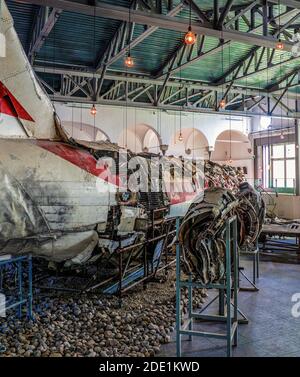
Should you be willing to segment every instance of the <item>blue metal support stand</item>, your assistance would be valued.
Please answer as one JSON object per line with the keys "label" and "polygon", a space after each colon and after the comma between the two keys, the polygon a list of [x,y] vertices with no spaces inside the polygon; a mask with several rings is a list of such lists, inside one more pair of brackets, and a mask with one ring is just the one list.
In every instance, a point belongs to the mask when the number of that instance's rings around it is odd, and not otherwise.
{"label": "blue metal support stand", "polygon": [[[19,318],[23,317],[22,316],[22,311],[23,305],[26,305],[27,311],[27,319],[33,319],[32,310],[33,297],[32,276],[32,258],[29,254],[29,256],[22,256],[0,260],[0,273],[2,274],[3,268],[10,265],[15,266],[17,274],[17,284],[18,282],[17,290],[15,295],[16,297],[11,298],[6,302],[5,309],[7,311],[11,309],[17,308],[17,313]],[[25,287],[24,278],[25,266],[27,269],[27,285]],[[2,292],[2,287],[1,285],[0,290],[1,294],[6,292]]]}
{"label": "blue metal support stand", "polygon": [[250,285],[250,287],[239,287],[240,291],[250,291],[255,292],[259,291],[259,289],[256,284],[256,281],[259,277],[259,264],[260,260],[259,255],[259,250],[258,239],[257,239],[254,250],[245,251],[241,250],[239,255],[244,255],[251,256],[252,258],[252,280],[245,274],[244,269],[243,267],[239,266],[239,272],[245,279]]}
{"label": "blue metal support stand", "polygon": [[[235,215],[226,221],[226,271],[223,281],[219,283],[209,284],[203,284],[199,282],[193,282],[190,275],[188,281],[181,281],[181,267],[180,263],[181,247],[178,237],[179,236],[180,218],[176,219],[176,327],[177,357],[181,357],[181,339],[182,335],[187,335],[191,341],[193,336],[197,336],[208,337],[227,340],[227,356],[232,357],[232,347],[237,346],[238,340],[238,325],[239,321],[238,316],[239,312],[244,317],[243,313],[238,308],[238,292],[239,270],[237,239],[237,220]],[[203,310],[199,313],[193,313],[192,296],[192,292],[193,288],[215,289],[219,290],[219,295],[214,300],[219,296],[219,315],[214,315],[204,314]],[[218,333],[193,330],[193,323],[194,319],[203,321],[220,322],[226,324],[226,332],[222,333]],[[188,316],[186,325],[182,327],[182,321],[180,304],[181,302],[181,288],[188,288]],[[206,308],[211,304],[209,303]]]}

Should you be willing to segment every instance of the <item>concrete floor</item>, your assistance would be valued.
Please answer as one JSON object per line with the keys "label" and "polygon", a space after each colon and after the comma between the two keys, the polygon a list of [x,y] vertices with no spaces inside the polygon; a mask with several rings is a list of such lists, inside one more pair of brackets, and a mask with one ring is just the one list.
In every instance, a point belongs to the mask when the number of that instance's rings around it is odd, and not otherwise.
{"label": "concrete floor", "polygon": [[[239,341],[238,346],[233,348],[233,356],[238,357],[300,357],[300,318],[294,318],[291,313],[291,309],[294,304],[291,300],[293,294],[300,292],[300,265],[283,264],[268,262],[260,262],[260,268],[261,274],[258,282],[259,292],[239,292],[239,308],[245,313],[249,320],[249,324],[239,325]],[[226,357],[226,341],[222,340],[209,339],[201,337],[195,337],[190,342],[186,336],[182,336],[182,356],[191,357]],[[205,324],[195,323],[193,330],[217,331],[224,332],[225,328],[223,324]],[[162,347],[162,353],[158,356],[176,356],[176,352],[175,333],[172,342]],[[247,260],[242,260],[241,264],[245,269],[248,276],[251,276],[251,269],[252,263]],[[216,294],[210,290],[208,298],[213,298]],[[213,312],[217,313],[216,307],[212,307]],[[244,281],[243,279],[240,286],[245,286]]]}

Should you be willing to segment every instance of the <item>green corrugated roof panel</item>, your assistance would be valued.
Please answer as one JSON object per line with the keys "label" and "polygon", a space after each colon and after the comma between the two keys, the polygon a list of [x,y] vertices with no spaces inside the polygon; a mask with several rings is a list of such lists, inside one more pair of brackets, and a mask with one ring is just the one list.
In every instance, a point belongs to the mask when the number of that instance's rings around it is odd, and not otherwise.
{"label": "green corrugated roof panel", "polygon": [[[141,43],[132,49],[131,54],[134,57],[135,63],[134,71],[144,72],[148,72],[148,73],[156,71],[163,63],[167,61],[169,56],[175,51],[182,41],[183,33],[163,29],[159,29]],[[124,66],[123,59],[119,59],[116,63],[111,66],[111,69],[124,70]],[[134,39],[140,35],[144,30],[141,25],[137,25],[134,34]]]}
{"label": "green corrugated roof panel", "polygon": [[90,16],[69,12],[62,12],[58,20],[47,39],[42,48],[37,55],[37,59],[45,60],[52,62],[79,65],[93,66],[93,64],[97,59],[99,52],[104,50],[118,28],[120,21],[109,20],[99,17],[95,18]]}
{"label": "green corrugated roof panel", "polygon": [[14,20],[15,27],[18,34],[21,42],[25,51],[27,52],[29,48],[30,42],[30,35],[35,15],[39,7],[34,5],[28,4],[24,4],[14,1],[10,0],[6,0],[6,3],[9,9]]}
{"label": "green corrugated roof panel", "polygon": [[289,73],[299,66],[299,59],[287,63],[283,63],[274,67],[270,67],[262,72],[256,72],[250,76],[246,76],[240,79],[235,81],[236,84],[250,86],[259,88],[263,88],[267,86],[271,85],[275,83],[283,76]]}
{"label": "green corrugated roof panel", "polygon": [[[62,12],[57,22],[36,58],[39,64],[41,60],[51,65],[61,63],[71,67],[76,65],[89,67],[93,67],[99,57],[105,50],[118,28],[121,22],[107,19],[69,12]],[[135,68],[129,72],[149,75],[155,73],[166,63],[181,44],[184,33],[160,28],[131,50],[135,61]],[[199,60],[177,72],[175,76],[180,78],[206,82],[212,82],[218,79],[235,63],[243,59],[253,46],[232,41],[229,46],[225,46],[223,50]],[[24,47],[28,50],[33,22],[38,7],[6,0],[14,18],[17,31]],[[300,62],[300,58],[298,59],[247,77],[238,79],[235,83],[257,87],[264,87],[268,83],[276,82],[280,76],[297,67]],[[216,47],[219,43],[218,38],[205,37],[204,53]],[[290,54],[278,50],[271,61],[275,64],[290,58]],[[214,3],[210,0],[194,0],[204,11],[212,9]],[[126,73],[124,66],[124,60],[120,57],[109,69]],[[102,2],[115,5],[128,7],[132,0],[103,0]],[[245,32],[249,31],[249,25],[241,18],[239,22],[239,30]],[[134,39],[144,32],[144,25],[136,25],[134,32]],[[176,16],[187,20],[189,16],[189,10],[185,9]],[[253,71],[261,50],[260,48],[250,68],[249,72]],[[234,5],[249,4],[249,0],[235,0]],[[264,54],[261,67],[266,67],[268,54]],[[261,26],[263,18],[258,16],[255,27]],[[278,16],[278,4],[273,7],[274,16]],[[219,0],[220,7],[225,5],[228,0]],[[275,29],[271,26],[268,30],[270,34],[274,33]],[[173,0],[174,7],[180,0]],[[52,79],[51,75],[44,77],[48,80]],[[167,12],[165,1],[163,11]],[[282,9],[289,11],[285,6],[281,5]],[[197,48],[191,57],[194,58]],[[196,21],[195,14],[192,21]]]}
{"label": "green corrugated roof panel", "polygon": [[[210,82],[214,81],[221,77],[223,73],[224,73],[244,55],[251,50],[252,46],[239,43],[235,42],[231,42],[229,46],[225,45],[221,51],[205,57],[202,59],[197,61],[181,71],[177,72],[176,77],[179,78],[181,77],[187,79]],[[205,46],[204,53],[218,46],[219,44],[219,40],[215,38],[207,37],[205,39]]]}

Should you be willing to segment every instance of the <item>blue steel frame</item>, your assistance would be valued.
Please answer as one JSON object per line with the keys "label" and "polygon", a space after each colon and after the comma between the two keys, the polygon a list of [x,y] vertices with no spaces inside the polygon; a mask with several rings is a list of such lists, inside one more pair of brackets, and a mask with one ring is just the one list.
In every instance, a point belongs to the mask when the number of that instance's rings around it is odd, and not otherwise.
{"label": "blue steel frame", "polygon": [[[224,279],[222,283],[214,284],[203,284],[199,282],[193,282],[191,277],[186,281],[181,281],[181,268],[180,264],[181,246],[179,240],[180,217],[176,219],[176,331],[177,357],[181,357],[181,335],[188,335],[190,341],[195,336],[210,337],[212,338],[223,339],[227,341],[227,357],[232,357],[232,346],[237,346],[238,340],[238,313],[240,312],[238,308],[239,263],[237,241],[237,220],[235,215],[226,221],[226,271]],[[196,313],[193,312],[192,297],[192,292],[193,288],[219,289],[220,300],[219,315],[213,315],[203,314],[203,311]],[[199,331],[193,331],[193,319],[198,319],[205,321],[221,322],[226,323],[226,333],[218,333]],[[181,326],[181,312],[180,308],[181,296],[181,288],[188,288],[188,320],[184,327]],[[226,293],[226,315],[224,315],[225,301],[224,293]],[[233,254],[233,271],[231,268],[231,262]],[[233,292],[233,303],[230,297]],[[233,289],[230,283],[233,282]]]}
{"label": "blue steel frame", "polygon": [[255,244],[255,250],[247,251],[240,250],[240,255],[244,255],[252,257],[252,280],[245,274],[244,269],[244,268],[239,266],[239,271],[242,276],[249,282],[251,286],[249,287],[239,287],[240,291],[250,291],[255,292],[259,291],[259,289],[256,285],[258,279],[260,274],[259,265],[260,261],[259,250],[258,237]]}
{"label": "blue steel frame", "polygon": [[[15,309],[17,306],[18,310],[17,312],[20,319],[22,316],[22,308],[25,303],[27,307],[27,319],[33,319],[32,310],[33,298],[32,275],[32,259],[31,254],[27,256],[22,256],[11,258],[4,260],[0,261],[0,272],[4,266],[11,264],[15,265],[17,270],[18,292],[18,299],[15,301],[6,305],[6,310]],[[27,262],[28,282],[27,295],[24,291],[23,270],[23,266]]]}

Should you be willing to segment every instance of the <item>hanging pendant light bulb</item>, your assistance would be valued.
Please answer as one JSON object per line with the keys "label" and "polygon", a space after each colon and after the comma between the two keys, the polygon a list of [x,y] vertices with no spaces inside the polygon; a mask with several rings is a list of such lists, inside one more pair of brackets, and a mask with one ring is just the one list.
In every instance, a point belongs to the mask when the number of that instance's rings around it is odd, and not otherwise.
{"label": "hanging pendant light bulb", "polygon": [[97,112],[97,110],[95,106],[95,104],[93,104],[91,109],[90,112],[92,116],[96,116]]}
{"label": "hanging pendant light bulb", "polygon": [[190,1],[190,7],[189,22],[189,26],[188,31],[185,35],[184,39],[184,43],[187,45],[194,45],[197,39],[197,38],[196,34],[192,31],[191,23],[192,17],[192,6]]}
{"label": "hanging pendant light bulb", "polygon": [[134,66],[134,61],[130,54],[130,52],[129,52],[124,61],[124,63],[126,67],[131,68]]}
{"label": "hanging pendant light bulb", "polygon": [[[131,56],[131,40],[129,36],[128,38],[128,54],[125,58],[124,63],[127,68],[132,68],[134,65],[134,61],[132,57]],[[131,24],[131,9],[129,6],[129,15],[128,22],[130,26]]]}
{"label": "hanging pendant light bulb", "polygon": [[281,50],[283,50],[284,46],[283,41],[282,43],[281,39],[279,39],[276,45],[276,49]]}
{"label": "hanging pendant light bulb", "polygon": [[178,139],[181,143],[183,140],[183,136],[181,132],[180,133]]}
{"label": "hanging pendant light bulb", "polygon": [[219,106],[221,109],[225,109],[226,105],[226,103],[225,99],[222,99],[219,104]]}
{"label": "hanging pendant light bulb", "polygon": [[197,36],[196,35],[192,30],[190,25],[188,31],[185,35],[184,40],[184,41],[186,45],[194,45],[197,39]]}
{"label": "hanging pendant light bulb", "polygon": [[[93,48],[95,52],[95,43],[96,37],[95,39],[96,31],[96,25],[95,27],[96,16],[95,12],[96,10],[96,6],[94,9],[93,27],[94,30],[93,35],[94,33],[93,38]],[[95,117],[97,113],[97,108],[96,110],[95,104],[93,104],[90,111],[91,115]],[[93,81],[95,80],[94,73],[93,75]],[[95,138],[95,135],[94,136]]]}
{"label": "hanging pendant light bulb", "polygon": [[[284,46],[284,45],[280,38],[280,33],[279,31],[278,37],[279,37],[278,41],[276,45],[276,49],[281,50],[283,50]],[[279,18],[278,23],[280,27],[281,24],[280,18],[281,12],[281,7],[280,0],[278,0],[278,4]]]}

